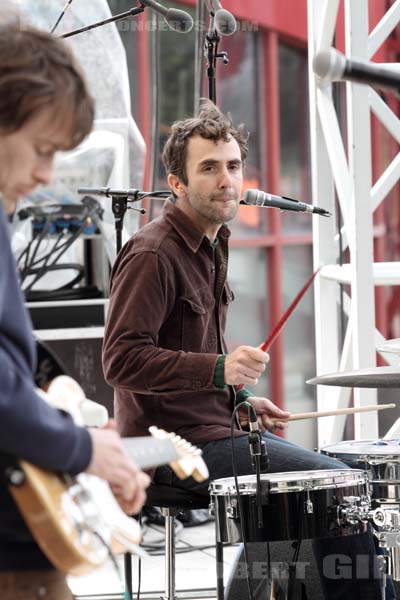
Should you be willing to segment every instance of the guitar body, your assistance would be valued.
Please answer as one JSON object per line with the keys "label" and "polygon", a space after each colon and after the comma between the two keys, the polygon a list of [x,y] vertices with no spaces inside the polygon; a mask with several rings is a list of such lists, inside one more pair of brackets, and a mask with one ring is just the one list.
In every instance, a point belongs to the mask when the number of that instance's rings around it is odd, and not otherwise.
{"label": "guitar body", "polygon": [[56,568],[65,573],[73,575],[82,575],[103,564],[107,556],[107,550],[94,533],[86,529],[82,530],[78,523],[80,510],[77,506],[72,510],[74,502],[71,497],[69,489],[62,477],[52,472],[43,470],[22,460],[20,466],[24,474],[24,482],[20,485],[10,485],[10,491],[38,545]]}
{"label": "guitar body", "polygon": [[[141,531],[137,521],[122,511],[107,482],[95,476],[83,473],[73,477],[48,471],[21,460],[19,466],[8,469],[9,490],[34,538],[51,563],[60,571],[73,576],[83,575],[104,564],[111,553],[129,552],[145,555],[138,545],[141,540]],[[201,457],[201,451],[178,436],[166,433],[156,428],[151,428],[152,437],[138,438],[129,438],[122,440],[125,451],[140,468],[149,468],[170,462],[172,466],[176,465],[178,476],[208,477],[208,471]],[[79,393],[72,393],[77,384],[69,378],[63,376],[56,378],[57,404],[59,408],[67,409],[79,423],[78,403],[68,405],[68,396],[78,397]],[[78,385],[82,396],[78,402],[84,402],[85,398]],[[45,399],[52,400],[50,393]]]}

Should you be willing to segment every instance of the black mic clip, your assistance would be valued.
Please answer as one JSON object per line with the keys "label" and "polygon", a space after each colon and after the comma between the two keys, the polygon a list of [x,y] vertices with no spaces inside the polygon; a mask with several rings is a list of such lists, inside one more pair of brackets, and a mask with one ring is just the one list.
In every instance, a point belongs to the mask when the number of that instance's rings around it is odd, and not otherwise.
{"label": "black mic clip", "polygon": [[255,411],[253,407],[249,407],[249,428],[248,439],[252,465],[254,472],[257,466],[257,461],[264,457],[263,465],[266,469],[268,466],[268,458],[266,444],[262,437],[258,422],[257,416]]}
{"label": "black mic clip", "polygon": [[[252,457],[265,455],[265,442],[262,441],[260,432],[254,431],[250,431],[248,435],[249,446]],[[264,452],[263,450],[264,447]]]}

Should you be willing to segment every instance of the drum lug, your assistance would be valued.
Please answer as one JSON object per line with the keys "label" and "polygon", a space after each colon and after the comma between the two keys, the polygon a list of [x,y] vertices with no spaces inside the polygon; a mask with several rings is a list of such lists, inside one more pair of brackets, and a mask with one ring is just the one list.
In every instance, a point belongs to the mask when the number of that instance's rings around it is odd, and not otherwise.
{"label": "drum lug", "polygon": [[314,510],[313,507],[313,503],[310,498],[310,491],[308,486],[306,486],[305,489],[307,497],[306,500],[305,505],[305,509],[307,514],[313,514]]}
{"label": "drum lug", "polygon": [[226,512],[228,517],[232,519],[237,519],[238,517],[238,505],[237,498],[235,497],[230,497],[229,495],[228,499]]}

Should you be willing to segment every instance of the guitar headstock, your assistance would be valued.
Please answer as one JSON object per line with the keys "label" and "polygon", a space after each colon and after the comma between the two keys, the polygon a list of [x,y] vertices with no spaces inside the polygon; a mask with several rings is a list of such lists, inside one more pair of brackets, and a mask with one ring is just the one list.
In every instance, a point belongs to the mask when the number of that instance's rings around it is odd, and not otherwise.
{"label": "guitar headstock", "polygon": [[201,455],[201,450],[187,441],[183,438],[173,433],[169,433],[155,426],[150,426],[149,431],[155,439],[164,440],[169,440],[174,446],[177,454],[177,458],[169,463],[174,472],[181,480],[191,476],[199,483],[205,480],[209,477],[208,469]]}

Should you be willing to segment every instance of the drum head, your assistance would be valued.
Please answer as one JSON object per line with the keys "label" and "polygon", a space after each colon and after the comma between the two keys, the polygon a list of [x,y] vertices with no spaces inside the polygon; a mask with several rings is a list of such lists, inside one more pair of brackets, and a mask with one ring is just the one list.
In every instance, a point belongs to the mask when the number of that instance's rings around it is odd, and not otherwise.
{"label": "drum head", "polygon": [[355,459],[358,456],[379,457],[400,456],[400,439],[381,440],[379,439],[372,439],[370,440],[353,440],[345,441],[323,447],[321,450],[324,454],[328,454],[339,458],[343,458],[347,457]]}
{"label": "drum head", "polygon": [[[269,493],[277,493],[298,492],[306,489],[319,490],[330,488],[346,487],[346,486],[365,482],[365,471],[356,469],[332,469],[328,470],[298,471],[281,473],[261,474],[261,485],[263,489]],[[236,490],[235,479],[232,477],[214,480],[209,484],[210,495],[231,494],[236,494]],[[241,495],[250,494],[254,494],[256,487],[256,475],[238,476],[239,491]]]}

